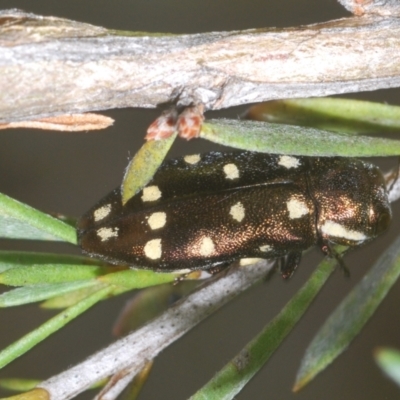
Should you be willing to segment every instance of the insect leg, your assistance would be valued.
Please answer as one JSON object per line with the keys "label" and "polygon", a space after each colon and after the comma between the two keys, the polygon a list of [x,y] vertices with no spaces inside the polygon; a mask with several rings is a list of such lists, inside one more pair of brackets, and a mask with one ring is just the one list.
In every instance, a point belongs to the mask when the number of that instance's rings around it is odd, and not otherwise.
{"label": "insect leg", "polygon": [[283,279],[287,279],[291,277],[296,269],[300,263],[302,255],[302,252],[291,252],[285,257],[280,259],[279,264],[279,270]]}

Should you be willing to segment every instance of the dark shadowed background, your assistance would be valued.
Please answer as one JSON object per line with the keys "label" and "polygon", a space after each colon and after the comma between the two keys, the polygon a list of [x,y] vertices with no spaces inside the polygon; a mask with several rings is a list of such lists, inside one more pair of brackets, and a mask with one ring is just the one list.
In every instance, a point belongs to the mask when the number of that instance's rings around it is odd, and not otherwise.
{"label": "dark shadowed background", "polygon": [[[23,130],[2,131],[0,151],[0,191],[44,211],[62,213],[73,216],[80,215],[120,182],[129,157],[134,154],[142,143],[147,126],[158,116],[160,110],[123,109],[103,112],[116,120],[113,127],[98,133],[66,133]],[[367,326],[343,355],[303,391],[295,395],[290,391],[304,350],[325,318],[361,278],[379,256],[383,247],[392,241],[399,228],[398,219],[400,208],[395,206],[393,228],[383,237],[345,258],[352,277],[348,280],[337,270],[307,314],[267,365],[237,398],[242,399],[363,399],[399,399],[400,390],[379,371],[372,358],[373,349],[380,345],[400,348],[399,321],[400,284],[396,285]],[[38,14],[62,17],[120,30],[183,33],[268,27],[285,27],[320,22],[349,15],[335,0],[201,0],[182,1],[172,0],[71,0],[67,1],[41,0],[1,0],[1,9],[18,8]],[[300,268],[289,282],[285,282],[278,276],[248,292],[203,323],[164,352],[157,359],[151,376],[143,391],[141,399],[186,399],[201,386],[245,345],[281,308],[302,285],[322,256],[316,250],[305,257]],[[112,341],[111,328],[119,312],[130,296],[126,295],[102,303],[0,372],[0,377],[28,377],[45,379],[76,363]],[[52,312],[44,311],[33,305],[0,311],[0,348],[3,348],[52,316]],[[1,249],[15,249],[80,253],[73,246],[23,242],[4,241],[0,242]],[[170,156],[219,148],[202,140],[194,140],[189,143],[179,140],[171,151]],[[371,93],[350,94],[349,97],[399,104],[399,90],[383,90]],[[206,114],[208,118],[222,116],[235,118],[244,111],[244,107]],[[385,169],[397,164],[397,159],[374,160]],[[91,393],[83,395],[79,399],[93,398]]]}

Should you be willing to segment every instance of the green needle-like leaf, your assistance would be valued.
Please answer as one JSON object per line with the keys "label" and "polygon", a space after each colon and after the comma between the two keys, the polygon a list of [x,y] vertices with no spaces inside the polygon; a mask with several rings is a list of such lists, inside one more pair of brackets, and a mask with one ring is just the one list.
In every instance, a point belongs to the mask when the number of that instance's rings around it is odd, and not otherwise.
{"label": "green needle-like leaf", "polygon": [[85,286],[81,288],[75,289],[71,291],[67,290],[74,285],[83,285],[82,281],[74,282],[63,284],[67,286],[65,292],[58,290],[54,297],[49,297],[47,300],[40,304],[40,308],[51,309],[61,309],[69,307],[76,304],[93,293],[98,290],[98,282],[94,281],[90,281],[92,285]]}
{"label": "green needle-like leaf", "polygon": [[9,307],[41,301],[57,296],[63,295],[81,289],[93,288],[97,286],[101,287],[102,285],[97,280],[87,280],[83,281],[79,281],[62,283],[26,286],[14,289],[1,294],[0,297],[0,307]]}
{"label": "green needle-like leaf", "polygon": [[0,368],[2,368],[17,358],[25,353],[33,347],[64,326],[73,319],[78,316],[98,302],[108,296],[112,289],[108,284],[107,286],[101,288],[96,292],[75,305],[65,310],[49,320],[39,327],[12,344],[0,352]]}
{"label": "green needle-like leaf", "polygon": [[[54,309],[58,309],[70,307],[79,302],[93,293],[98,290],[98,285],[96,284],[92,286],[83,287],[82,289],[77,289],[70,292],[69,291],[64,294],[62,292],[61,294],[57,293],[56,296],[52,297],[40,304],[40,308]],[[77,282],[71,282],[73,284]]]}
{"label": "green needle-like leaf", "polygon": [[332,132],[290,125],[275,124],[264,122],[219,119],[217,120],[209,120],[202,126],[201,137],[216,143],[245,150],[279,154],[285,154],[309,156],[336,156],[357,157],[380,156],[400,155],[400,141],[381,138]]}
{"label": "green needle-like leaf", "polygon": [[306,126],[338,132],[369,133],[375,134],[379,133],[400,131],[400,107],[391,105],[373,102],[350,99],[338,98],[307,98],[303,99],[293,99],[277,100],[261,103],[251,107],[246,114],[247,118],[254,120],[301,126]]}
{"label": "green needle-like leaf", "polygon": [[145,142],[132,159],[127,168],[125,174],[121,187],[123,205],[145,186],[150,181],[157,170],[164,160],[177,135],[177,132],[168,138],[163,140],[152,140]]}
{"label": "green needle-like leaf", "polygon": [[102,265],[101,261],[96,259],[85,257],[65,254],[45,253],[15,251],[8,251],[0,250],[0,273],[10,269],[35,265],[65,264],[70,265]]}
{"label": "green needle-like leaf", "polygon": [[379,366],[385,373],[388,376],[400,387],[400,353],[398,350],[387,348],[380,348],[375,351],[374,357]]}
{"label": "green needle-like leaf", "polygon": [[331,274],[336,264],[336,260],[332,259],[325,259],[302,288],[287,304],[281,311],[263,330],[259,335],[255,338],[228,364],[220,371],[201,389],[196,394],[191,397],[191,400],[206,400],[213,399],[224,400],[233,399],[235,396],[259,370],[265,363],[300,319]]}
{"label": "green needle-like leaf", "polygon": [[58,283],[89,279],[95,278],[105,273],[106,269],[99,266],[80,265],[60,264],[39,264],[35,265],[9,269],[0,274],[0,283],[12,286],[22,286],[49,283]]}
{"label": "green needle-like leaf", "polygon": [[9,197],[0,193],[0,237],[4,238],[15,239],[47,240],[58,241],[65,241],[73,244],[77,244],[76,232],[75,228],[47,214],[41,212],[35,209]]}
{"label": "green needle-like leaf", "polygon": [[178,275],[173,273],[163,273],[155,272],[148,270],[138,269],[140,270],[126,270],[108,274],[98,278],[99,281],[121,287],[125,290],[136,289],[157,285],[165,283],[172,282],[176,279]]}
{"label": "green needle-like leaf", "polygon": [[0,387],[10,390],[15,391],[22,392],[26,391],[31,390],[42,381],[38,380],[31,379],[9,378],[2,378],[4,379],[0,379]]}
{"label": "green needle-like leaf", "polygon": [[371,270],[363,279],[350,293],[330,316],[315,337],[307,349],[298,372],[294,388],[295,391],[301,389],[348,347],[350,343],[373,314],[392,286],[396,281],[400,273],[400,236],[380,258],[375,264]]}

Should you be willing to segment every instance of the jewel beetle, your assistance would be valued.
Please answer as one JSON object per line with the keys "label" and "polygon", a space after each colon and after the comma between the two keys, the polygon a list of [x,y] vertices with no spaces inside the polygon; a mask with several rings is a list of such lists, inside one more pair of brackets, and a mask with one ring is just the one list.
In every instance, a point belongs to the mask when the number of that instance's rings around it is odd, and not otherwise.
{"label": "jewel beetle", "polygon": [[120,188],[112,191],[79,219],[77,228],[79,243],[84,253],[112,263],[160,271],[174,271],[202,269],[216,272],[236,260],[250,258],[283,259],[281,272],[284,277],[289,277],[300,262],[302,251],[314,245],[318,246],[327,254],[333,244],[359,246],[373,239],[387,229],[391,220],[391,211],[383,176],[376,166],[357,159],[316,157],[303,157],[246,152],[197,154],[167,161],[160,167],[150,183],[122,206]]}

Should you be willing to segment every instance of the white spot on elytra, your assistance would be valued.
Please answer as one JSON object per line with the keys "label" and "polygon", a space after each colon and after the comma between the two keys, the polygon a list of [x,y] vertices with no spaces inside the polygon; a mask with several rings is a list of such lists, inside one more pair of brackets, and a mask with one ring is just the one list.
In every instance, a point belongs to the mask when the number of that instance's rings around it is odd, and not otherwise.
{"label": "white spot on elytra", "polygon": [[283,166],[288,169],[293,168],[297,168],[300,164],[300,162],[298,158],[291,156],[290,156],[285,155],[281,156],[278,162],[278,164]]}
{"label": "white spot on elytra", "polygon": [[118,237],[118,234],[119,228],[115,227],[115,228],[102,227],[97,230],[97,235],[101,240],[102,241],[106,241],[113,237]]}
{"label": "white spot on elytra", "polygon": [[269,245],[263,245],[259,247],[259,250],[263,252],[267,252],[272,251],[272,247]]}
{"label": "white spot on elytra", "polygon": [[239,171],[236,165],[232,163],[224,165],[223,169],[227,179],[231,179],[231,180],[239,178]]}
{"label": "white spot on elytra", "polygon": [[243,204],[240,202],[237,203],[231,207],[230,212],[230,214],[233,218],[239,222],[241,222],[245,216],[245,210]]}
{"label": "white spot on elytra", "polygon": [[344,226],[332,221],[327,220],[321,227],[321,232],[326,235],[334,237],[342,238],[355,241],[362,241],[368,238],[364,233],[349,229]]}
{"label": "white spot on elytra", "polygon": [[160,259],[162,254],[162,246],[161,239],[154,239],[149,241],[148,241],[144,247],[144,252],[147,258],[154,259],[152,260]]}
{"label": "white spot on elytra", "polygon": [[209,237],[203,237],[200,244],[200,249],[199,251],[200,255],[204,256],[208,256],[212,254],[214,252],[215,248],[215,246],[211,238]]}
{"label": "white spot on elytra", "polygon": [[291,219],[295,219],[300,218],[305,215],[309,213],[309,209],[306,203],[297,199],[293,197],[287,203],[287,208],[289,212],[289,218]]}
{"label": "white spot on elytra", "polygon": [[93,215],[95,223],[105,218],[111,211],[111,204],[108,204],[101,207],[94,211]]}
{"label": "white spot on elytra", "polygon": [[242,258],[244,259],[240,259],[239,265],[242,266],[244,266],[251,265],[263,260],[264,259],[258,258]]}
{"label": "white spot on elytra", "polygon": [[193,165],[198,163],[201,159],[200,155],[198,154],[194,154],[196,155],[188,155],[184,157],[184,161],[189,164]]}
{"label": "white spot on elytra", "polygon": [[166,223],[166,213],[164,212],[155,212],[148,217],[148,221],[147,221],[149,225],[152,230],[158,229],[164,227]]}
{"label": "white spot on elytra", "polygon": [[160,197],[161,199],[162,194],[158,186],[154,185],[153,186],[149,186],[144,188],[143,191],[142,197],[141,197],[143,202],[154,201],[159,199]]}

